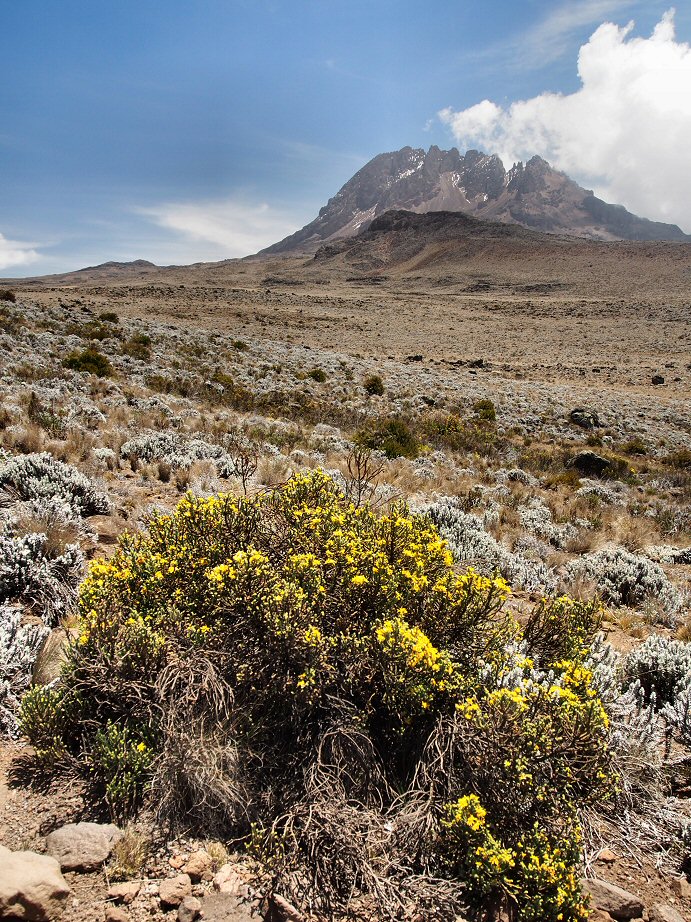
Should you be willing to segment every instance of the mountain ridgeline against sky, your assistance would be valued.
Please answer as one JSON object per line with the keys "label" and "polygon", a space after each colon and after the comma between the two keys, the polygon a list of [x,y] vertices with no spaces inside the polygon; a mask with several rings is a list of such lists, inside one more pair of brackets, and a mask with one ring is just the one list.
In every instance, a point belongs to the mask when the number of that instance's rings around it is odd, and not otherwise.
{"label": "mountain ridgeline against sky", "polygon": [[524,164],[520,162],[507,171],[499,157],[469,150],[463,157],[456,148],[446,151],[433,146],[427,151],[405,147],[398,151],[378,155],[361,168],[320,211],[317,218],[300,230],[261,252],[269,254],[314,250],[326,242],[355,235],[368,226],[372,220],[388,210],[407,210],[420,213],[439,211],[461,212],[487,220],[516,224],[544,232],[566,234],[597,240],[691,240],[675,225],[660,223],[635,216],[622,207],[606,203],[537,156]]}

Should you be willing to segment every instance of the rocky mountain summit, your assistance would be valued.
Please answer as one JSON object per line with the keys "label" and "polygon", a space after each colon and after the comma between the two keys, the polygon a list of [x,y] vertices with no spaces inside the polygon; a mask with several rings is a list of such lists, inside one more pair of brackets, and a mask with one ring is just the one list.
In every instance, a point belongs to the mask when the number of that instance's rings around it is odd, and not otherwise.
{"label": "rocky mountain summit", "polygon": [[652,221],[635,216],[622,207],[606,203],[537,156],[524,163],[519,162],[507,170],[499,157],[471,150],[462,156],[456,148],[446,151],[432,145],[427,152],[409,147],[376,156],[352,177],[320,211],[316,219],[292,235],[261,252],[267,254],[314,250],[326,242],[356,235],[387,210],[404,210],[422,213],[441,211],[461,212],[491,221],[520,225],[543,232],[567,234],[594,240],[691,240],[677,226]]}

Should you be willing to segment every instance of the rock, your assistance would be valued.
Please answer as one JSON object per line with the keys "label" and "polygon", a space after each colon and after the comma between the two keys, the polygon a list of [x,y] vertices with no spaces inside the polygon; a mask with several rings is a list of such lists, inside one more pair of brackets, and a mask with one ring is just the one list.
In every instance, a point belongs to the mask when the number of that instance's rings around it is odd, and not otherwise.
{"label": "rock", "polygon": [[69,632],[62,628],[55,628],[45,639],[39,650],[32,672],[32,681],[34,685],[45,686],[59,678],[62,666],[66,659],[68,643],[75,632]]}
{"label": "rock", "polygon": [[62,869],[85,871],[96,869],[108,859],[114,846],[123,835],[122,831],[114,824],[100,824],[87,822],[68,824],[49,834],[46,839],[46,851],[59,862]]}
{"label": "rock", "polygon": [[269,897],[269,906],[267,914],[265,916],[265,922],[304,922],[302,914],[289,902],[279,894],[275,893]]}
{"label": "rock", "polygon": [[212,880],[212,876],[213,861],[210,855],[204,850],[200,850],[191,854],[183,869],[190,877],[192,881],[197,882],[203,879],[208,880]]}
{"label": "rock", "polygon": [[583,890],[590,895],[591,905],[595,908],[607,912],[615,919],[625,921],[641,917],[644,909],[642,901],[636,896],[615,885],[600,879],[594,879],[582,881]]}
{"label": "rock", "polygon": [[50,922],[61,918],[66,901],[70,893],[70,889],[62,874],[58,863],[54,858],[28,851],[12,852],[0,844],[0,919],[13,918],[35,922]]}
{"label": "rock", "polygon": [[691,884],[685,876],[680,878],[676,878],[671,881],[671,886],[673,891],[676,896],[682,899],[691,899]]}
{"label": "rock", "polygon": [[186,896],[191,896],[192,889],[190,877],[186,874],[180,874],[173,878],[169,878],[161,881],[159,889],[159,895],[162,904],[167,907],[178,907]]}
{"label": "rock", "polygon": [[603,848],[599,853],[596,860],[603,863],[610,864],[614,863],[618,860],[618,856],[611,850],[607,848]]}
{"label": "rock", "polygon": [[168,860],[169,865],[173,868],[177,870],[182,869],[185,864],[185,859],[180,855],[172,855]]}
{"label": "rock", "polygon": [[665,384],[665,378],[661,375],[657,374],[653,375],[651,380],[652,384],[657,386]]}
{"label": "rock", "polygon": [[114,544],[124,529],[125,524],[114,516],[100,515],[96,515],[87,518],[86,522],[97,534],[99,544],[106,545]]}
{"label": "rock", "polygon": [[250,888],[231,863],[225,863],[219,870],[213,879],[213,886],[216,891],[230,895],[240,900],[250,898]]}
{"label": "rock", "polygon": [[569,420],[576,425],[586,429],[591,429],[599,426],[599,418],[596,411],[583,407],[573,408],[569,415]]}
{"label": "rock", "polygon": [[597,909],[593,909],[595,910],[591,910],[588,918],[588,922],[613,922],[612,917],[607,912]]}
{"label": "rock", "polygon": [[105,915],[104,913],[105,922],[130,922],[130,917],[127,911],[121,907],[110,904],[107,904],[105,908]]}
{"label": "rock", "polygon": [[178,910],[178,922],[193,922],[199,917],[202,908],[202,904],[200,900],[193,896],[187,896],[182,901]]}
{"label": "rock", "polygon": [[657,904],[649,911],[649,922],[685,922],[684,917],[674,908],[668,905],[662,904]]}
{"label": "rock", "polygon": [[244,903],[225,893],[218,892],[214,893],[207,893],[202,900],[202,912],[205,922],[258,922],[262,917],[255,905]]}
{"label": "rock", "polygon": [[125,882],[115,883],[111,885],[108,891],[108,898],[117,903],[123,903],[128,905],[134,901],[138,894],[141,888],[141,883],[136,881],[127,881]]}
{"label": "rock", "polygon": [[581,473],[587,476],[600,476],[609,466],[609,461],[602,457],[591,451],[582,451],[577,454],[569,461],[567,466],[575,468]]}

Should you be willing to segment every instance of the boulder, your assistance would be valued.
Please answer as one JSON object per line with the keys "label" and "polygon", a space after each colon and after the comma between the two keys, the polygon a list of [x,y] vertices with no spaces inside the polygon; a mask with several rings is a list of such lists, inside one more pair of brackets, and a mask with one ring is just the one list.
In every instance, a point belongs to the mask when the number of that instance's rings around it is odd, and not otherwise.
{"label": "boulder", "polygon": [[641,918],[644,906],[641,900],[636,896],[615,885],[603,880],[595,878],[581,882],[583,890],[590,895],[591,904],[594,908],[609,913],[613,918],[622,922],[627,922],[627,920]]}
{"label": "boulder", "polygon": [[51,857],[28,851],[12,852],[0,844],[0,919],[17,919],[29,922],[52,922],[61,918],[70,889],[61,872],[58,862]]}
{"label": "boulder", "polygon": [[202,904],[200,900],[193,896],[187,896],[181,901],[178,911],[178,922],[194,922],[200,916],[202,908]]}
{"label": "boulder", "polygon": [[123,835],[122,831],[114,824],[100,824],[87,822],[68,824],[49,834],[46,839],[46,852],[57,860],[63,870],[87,871],[96,869],[108,859],[115,845]]}
{"label": "boulder", "polygon": [[586,450],[578,453],[568,462],[568,466],[574,468],[584,475],[589,477],[594,476],[600,476],[609,466],[609,461],[594,452]]}
{"label": "boulder", "polygon": [[665,904],[657,904],[649,911],[649,922],[685,922],[684,917],[674,908]]}
{"label": "boulder", "polygon": [[579,407],[573,409],[569,414],[569,420],[574,424],[586,429],[591,429],[599,426],[599,418],[596,411],[583,407]]}
{"label": "boulder", "polygon": [[185,873],[189,875],[193,882],[198,882],[203,879],[208,880],[212,880],[212,876],[213,861],[210,855],[204,850],[200,850],[191,854],[183,869]]}
{"label": "boulder", "polygon": [[39,650],[32,672],[32,681],[34,685],[46,686],[59,678],[62,666],[66,659],[68,644],[74,632],[69,632],[62,628],[55,628],[46,637]]}
{"label": "boulder", "polygon": [[186,874],[180,874],[175,877],[166,879],[160,882],[159,893],[161,903],[166,907],[179,907],[185,897],[192,895],[192,886],[190,877]]}

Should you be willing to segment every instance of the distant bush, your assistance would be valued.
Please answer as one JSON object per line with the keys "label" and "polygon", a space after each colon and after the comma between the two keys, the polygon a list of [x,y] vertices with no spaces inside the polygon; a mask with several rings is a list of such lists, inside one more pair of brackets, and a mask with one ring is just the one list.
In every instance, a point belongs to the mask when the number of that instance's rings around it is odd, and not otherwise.
{"label": "distant bush", "polygon": [[64,367],[79,372],[85,372],[101,377],[106,377],[113,374],[113,369],[111,364],[107,357],[100,353],[94,348],[88,348],[80,352],[74,350],[63,362]]}
{"label": "distant bush", "polygon": [[495,427],[482,420],[470,421],[463,420],[454,414],[440,415],[435,414],[427,419],[425,425],[425,432],[430,441],[439,447],[456,451],[476,452],[483,455],[490,455],[497,448],[498,439]]}
{"label": "distant bush", "polygon": [[249,349],[249,345],[245,342],[240,340],[234,340],[232,343],[233,348],[237,351],[246,351]]}
{"label": "distant bush", "polygon": [[313,369],[308,372],[308,377],[315,381],[319,383],[323,383],[327,380],[327,376],[323,369],[318,367]]}
{"label": "distant bush", "polygon": [[477,401],[473,406],[473,410],[476,416],[480,419],[489,422],[494,422],[496,419],[496,410],[492,399],[485,398]]}
{"label": "distant bush", "polygon": [[142,361],[148,361],[151,357],[151,346],[152,342],[151,337],[146,334],[140,333],[133,335],[121,345],[123,354]]}
{"label": "distant bush", "polygon": [[10,289],[0,289],[0,301],[3,301],[12,303],[16,303],[16,295],[14,291]]}
{"label": "distant bush", "polygon": [[380,423],[370,430],[363,430],[356,436],[356,441],[364,447],[382,452],[390,459],[401,457],[412,459],[418,456],[420,449],[418,437],[412,427],[403,419],[399,417],[395,417]]}
{"label": "distant bush", "polygon": [[106,311],[98,314],[98,319],[103,322],[116,324],[119,323],[119,317],[116,312],[110,311]]}
{"label": "distant bush", "polygon": [[530,637],[544,670],[523,653],[522,628],[502,606],[509,589],[503,580],[453,570],[449,551],[428,518],[413,515],[401,504],[380,515],[365,504],[355,508],[325,474],[315,471],[248,500],[225,495],[199,500],[187,496],[172,515],[154,514],[147,533],[124,536],[112,558],[95,562],[82,588],[80,632],[57,690],[28,694],[23,710],[25,732],[49,765],[63,751],[101,787],[116,814],[128,813],[144,798],[168,817],[203,827],[223,822],[270,862],[274,884],[330,916],[369,899],[382,919],[396,913],[386,896],[390,889],[429,921],[504,908],[509,917],[532,922],[577,922],[585,917],[578,880],[578,811],[608,792],[607,719],[583,661],[591,626],[576,604],[561,599],[559,611],[541,611]]}
{"label": "distant bush", "polygon": [[366,392],[371,396],[382,396],[385,391],[383,380],[379,375],[368,375],[363,382],[363,386]]}

